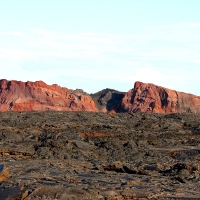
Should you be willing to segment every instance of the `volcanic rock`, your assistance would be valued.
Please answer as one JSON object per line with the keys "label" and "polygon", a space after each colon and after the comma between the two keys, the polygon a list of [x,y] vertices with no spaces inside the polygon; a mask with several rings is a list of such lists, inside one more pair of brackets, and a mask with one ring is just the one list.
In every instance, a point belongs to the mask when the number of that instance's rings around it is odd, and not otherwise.
{"label": "volcanic rock", "polygon": [[5,180],[7,180],[10,176],[9,171],[7,167],[1,164],[0,167],[0,183]]}
{"label": "volcanic rock", "polygon": [[200,97],[194,95],[181,92],[176,92],[178,91],[168,89],[163,87],[157,86],[153,84],[148,84],[140,82],[136,82],[134,88],[130,90],[127,92],[122,100],[121,104],[119,107],[115,108],[117,112],[128,112],[133,113],[131,112],[158,113],[163,113],[167,114],[172,113],[188,113],[192,112],[193,113],[200,112]]}
{"label": "volcanic rock", "polygon": [[200,97],[194,95],[172,90],[152,84],[148,84],[140,82],[136,82],[134,88],[130,90],[126,93],[117,91],[112,89],[106,89],[90,95],[80,89],[72,90],[61,87],[55,84],[49,85],[41,81],[32,82],[10,81],[4,79],[0,81],[0,112],[11,111],[43,111],[47,110],[68,111],[83,111],[108,112],[112,114],[122,112],[137,113],[135,112],[154,113],[161,113],[165,114],[176,113],[200,113]]}
{"label": "volcanic rock", "polygon": [[97,111],[94,102],[89,95],[81,90],[77,90],[73,91],[66,88],[61,87],[55,84],[51,85],[51,86],[41,81],[31,82],[12,81],[8,81],[4,79],[5,80],[0,80],[0,111],[22,111],[45,110],[52,110],[65,111],[69,110],[80,111]]}
{"label": "volcanic rock", "polygon": [[99,111],[105,112],[114,110],[121,102],[125,94],[126,93],[122,92],[108,88],[93,94],[91,94],[92,99],[94,100],[95,104]]}
{"label": "volcanic rock", "polygon": [[2,164],[0,164],[0,200],[24,200],[32,200],[53,199],[64,200],[79,199],[91,200],[98,199],[107,200],[148,199],[173,199],[177,200],[184,199],[199,199],[200,193],[200,114],[196,113],[169,114],[127,113],[117,113],[113,115],[100,112],[86,112],[78,111],[74,112],[46,111],[35,111],[31,112],[0,112],[0,159]]}

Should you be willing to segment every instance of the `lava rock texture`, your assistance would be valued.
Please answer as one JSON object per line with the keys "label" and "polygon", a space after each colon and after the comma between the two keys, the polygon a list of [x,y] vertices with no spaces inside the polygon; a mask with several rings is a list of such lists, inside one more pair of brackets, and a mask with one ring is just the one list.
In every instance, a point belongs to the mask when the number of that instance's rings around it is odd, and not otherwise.
{"label": "lava rock texture", "polygon": [[200,114],[171,114],[165,115],[161,114],[127,113],[110,114],[94,112],[80,112],[36,111],[34,112],[4,112],[0,113],[0,200],[23,199],[27,200],[54,199],[60,200],[75,199],[92,199],[111,200],[134,199],[200,199]]}

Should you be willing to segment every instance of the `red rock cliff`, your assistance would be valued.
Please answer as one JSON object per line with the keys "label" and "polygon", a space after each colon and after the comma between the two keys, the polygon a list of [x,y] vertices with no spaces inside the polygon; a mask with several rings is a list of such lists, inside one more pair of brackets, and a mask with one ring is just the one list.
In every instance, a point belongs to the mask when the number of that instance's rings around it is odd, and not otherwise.
{"label": "red rock cliff", "polygon": [[[70,90],[66,88],[61,87],[55,84],[50,86],[41,81],[32,82],[10,81],[4,80],[0,80],[0,112],[12,110],[15,111],[49,110],[68,111],[99,111],[95,104],[91,96],[86,93],[82,90]],[[134,88],[130,90],[124,95],[124,94],[120,96],[121,100],[117,98],[117,105],[116,102],[116,95],[112,95],[112,101],[108,98],[107,100],[105,99],[106,106],[112,102],[113,106],[109,105],[117,112],[136,112],[159,113],[169,113],[196,112],[200,113],[200,97],[190,94],[179,92],[151,84],[147,84],[139,82],[136,82]]]}
{"label": "red rock cliff", "polygon": [[175,113],[192,112],[197,113],[195,112],[200,112],[200,97],[194,95],[181,92],[179,92],[151,84],[147,84],[140,82],[136,82],[134,88],[128,91],[125,95],[120,105],[117,109],[117,111],[122,112],[135,112],[158,113]]}
{"label": "red rock cliff", "polygon": [[89,95],[85,93],[81,90],[79,92],[67,89],[68,88],[63,88],[55,84],[50,86],[41,81],[32,82],[10,81],[4,80],[0,80],[0,111],[7,111],[11,110],[16,111],[20,111],[43,110],[54,110],[65,111],[69,110],[80,111],[97,111],[94,102]]}

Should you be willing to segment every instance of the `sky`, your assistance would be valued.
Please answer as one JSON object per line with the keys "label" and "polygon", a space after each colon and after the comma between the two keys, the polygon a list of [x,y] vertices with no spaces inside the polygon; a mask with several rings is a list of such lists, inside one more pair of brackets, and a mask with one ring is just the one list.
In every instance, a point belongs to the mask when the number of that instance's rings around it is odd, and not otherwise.
{"label": "sky", "polygon": [[200,11],[200,0],[72,0],[6,0],[0,0],[0,79],[28,81],[34,81],[41,80],[49,84],[57,84],[63,87],[74,89],[80,88],[89,93],[94,93],[106,88],[110,88],[125,92],[133,88],[136,81],[151,83],[179,91],[200,95]]}

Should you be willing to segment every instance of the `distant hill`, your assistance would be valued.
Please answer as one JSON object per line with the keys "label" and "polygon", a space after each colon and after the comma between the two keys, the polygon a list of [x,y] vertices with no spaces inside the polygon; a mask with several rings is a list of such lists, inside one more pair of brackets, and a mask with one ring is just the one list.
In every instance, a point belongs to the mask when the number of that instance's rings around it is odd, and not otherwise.
{"label": "distant hill", "polygon": [[119,107],[115,108],[117,113],[118,112],[131,112],[136,113],[134,112],[156,113],[162,113],[166,114],[173,113],[188,113],[192,112],[193,113],[200,112],[200,97],[191,94],[180,92],[162,87],[153,84],[149,84],[140,82],[136,82],[134,88],[128,91],[125,95]]}
{"label": "distant hill", "polygon": [[125,92],[120,92],[116,90],[107,88],[107,89],[102,90],[96,93],[90,95],[94,101],[96,106],[99,111],[110,111],[115,109],[120,104],[122,100],[125,95]]}
{"label": "distant hill", "polygon": [[95,106],[94,102],[89,95],[81,90],[69,90],[68,88],[64,88],[54,84],[50,86],[45,83],[41,81],[31,82],[12,81],[4,80],[0,80],[0,111],[10,111],[8,110],[17,111],[22,111],[43,110],[47,110],[70,111],[98,111]]}
{"label": "distant hill", "polygon": [[71,90],[67,88],[58,86],[57,84],[49,85],[41,81],[31,82],[13,81],[15,80],[10,81],[3,79],[0,82],[0,112],[11,111],[53,110],[64,111],[83,111],[104,112],[108,112],[112,111],[117,112],[128,112],[133,113],[137,112],[154,113],[190,113],[188,112],[196,113],[200,113],[200,97],[190,94],[176,91],[152,84],[149,84],[140,82],[136,82],[134,88],[125,93],[112,89],[108,89],[108,88],[93,94],[89,94],[80,89],[75,90]]}

